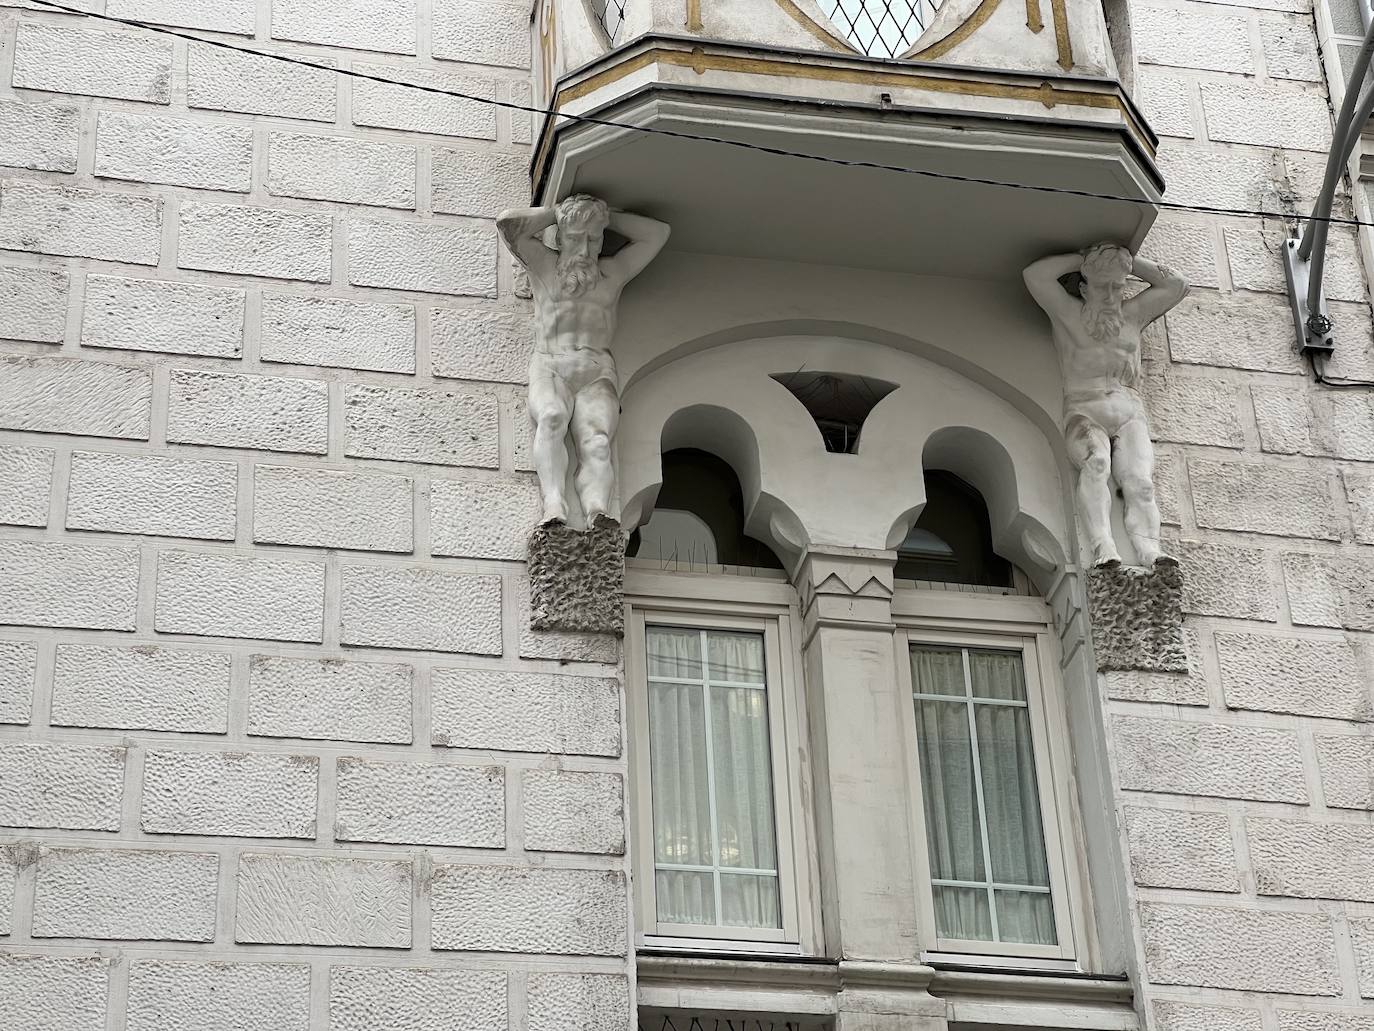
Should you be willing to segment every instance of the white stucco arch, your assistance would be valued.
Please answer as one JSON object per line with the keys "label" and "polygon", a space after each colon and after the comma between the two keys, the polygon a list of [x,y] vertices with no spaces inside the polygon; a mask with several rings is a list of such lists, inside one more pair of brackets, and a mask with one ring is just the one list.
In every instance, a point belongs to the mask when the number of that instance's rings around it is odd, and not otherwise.
{"label": "white stucco arch", "polygon": [[[987,387],[928,358],[870,341],[831,336],[790,334],[738,340],[701,349],[685,348],[683,356],[637,375],[625,390],[618,448],[624,523],[631,529],[649,517],[661,483],[661,453],[676,447],[694,446],[718,455],[736,470],[744,494],[747,531],[781,553],[794,555],[811,544],[882,550],[893,548],[903,539],[925,504],[924,469],[941,468],[958,474],[979,489],[987,502],[995,550],[1024,569],[1044,590],[1075,553],[1066,500],[1061,454],[1035,422]],[[800,369],[838,371],[890,381],[898,386],[869,413],[855,454],[828,454],[811,416],[784,386],[770,377]]]}

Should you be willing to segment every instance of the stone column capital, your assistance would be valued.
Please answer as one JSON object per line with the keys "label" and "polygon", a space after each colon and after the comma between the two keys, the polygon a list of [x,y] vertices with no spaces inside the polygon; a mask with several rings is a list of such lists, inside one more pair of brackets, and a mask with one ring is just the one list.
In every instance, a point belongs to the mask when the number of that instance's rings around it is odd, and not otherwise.
{"label": "stone column capital", "polygon": [[896,558],[895,551],[846,548],[836,546],[819,545],[808,548],[799,559],[792,576],[798,591],[807,638],[820,626],[833,626],[859,629],[888,630],[892,629],[891,602],[893,591],[893,570]]}

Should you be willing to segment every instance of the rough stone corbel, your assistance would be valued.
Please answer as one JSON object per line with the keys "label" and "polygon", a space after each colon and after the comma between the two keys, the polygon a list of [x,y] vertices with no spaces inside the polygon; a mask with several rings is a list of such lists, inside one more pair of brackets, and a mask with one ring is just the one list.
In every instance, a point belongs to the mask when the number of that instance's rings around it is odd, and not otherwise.
{"label": "rough stone corbel", "polygon": [[538,525],[529,538],[527,559],[531,604],[530,628],[537,630],[624,635],[623,602],[626,539],[619,522],[603,516],[590,529],[578,530],[559,522]]}
{"label": "rough stone corbel", "polygon": [[1188,666],[1183,637],[1182,589],[1183,577],[1181,569],[1176,562],[1159,562],[1149,570],[1121,565],[1091,569],[1087,575],[1087,590],[1092,639],[1099,672],[1128,670],[1187,673]]}

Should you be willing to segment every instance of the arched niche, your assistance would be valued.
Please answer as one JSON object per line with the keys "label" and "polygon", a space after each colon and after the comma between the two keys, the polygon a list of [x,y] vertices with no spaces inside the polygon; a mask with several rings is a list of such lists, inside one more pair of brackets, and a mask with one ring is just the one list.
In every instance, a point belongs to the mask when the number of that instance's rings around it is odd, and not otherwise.
{"label": "arched niche", "polygon": [[[1061,461],[1050,441],[1033,421],[997,394],[957,372],[914,354],[862,340],[791,335],[742,341],[688,353],[637,378],[625,389],[618,442],[624,525],[631,530],[650,516],[661,480],[661,455],[676,447],[696,447],[721,457],[737,472],[744,494],[747,532],[768,544],[786,560],[812,544],[888,551],[905,538],[925,504],[924,469],[939,468],[953,473],[978,488],[987,504],[996,551],[1023,569],[1046,595],[1073,553]],[[852,455],[829,452],[810,413],[778,379],[799,368],[837,370],[897,385],[867,415],[857,449]]]}

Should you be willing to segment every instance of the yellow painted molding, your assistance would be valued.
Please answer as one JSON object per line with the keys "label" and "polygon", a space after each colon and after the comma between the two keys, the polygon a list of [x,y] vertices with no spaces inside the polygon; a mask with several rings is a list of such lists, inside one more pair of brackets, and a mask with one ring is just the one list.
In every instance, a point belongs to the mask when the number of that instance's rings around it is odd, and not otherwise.
{"label": "yellow painted molding", "polygon": [[1058,52],[1058,63],[1066,72],[1072,69],[1074,61],[1065,0],[1051,0],[1051,5],[1055,31],[1055,35]]}
{"label": "yellow painted molding", "polygon": [[943,56],[960,43],[967,39],[990,18],[1000,4],[1001,0],[983,0],[966,20],[948,34],[919,52],[907,55],[907,59],[916,60],[933,60]]}
{"label": "yellow painted molding", "polygon": [[1027,18],[1027,27],[1034,33],[1040,33],[1044,27],[1039,0],[1026,0]]}

